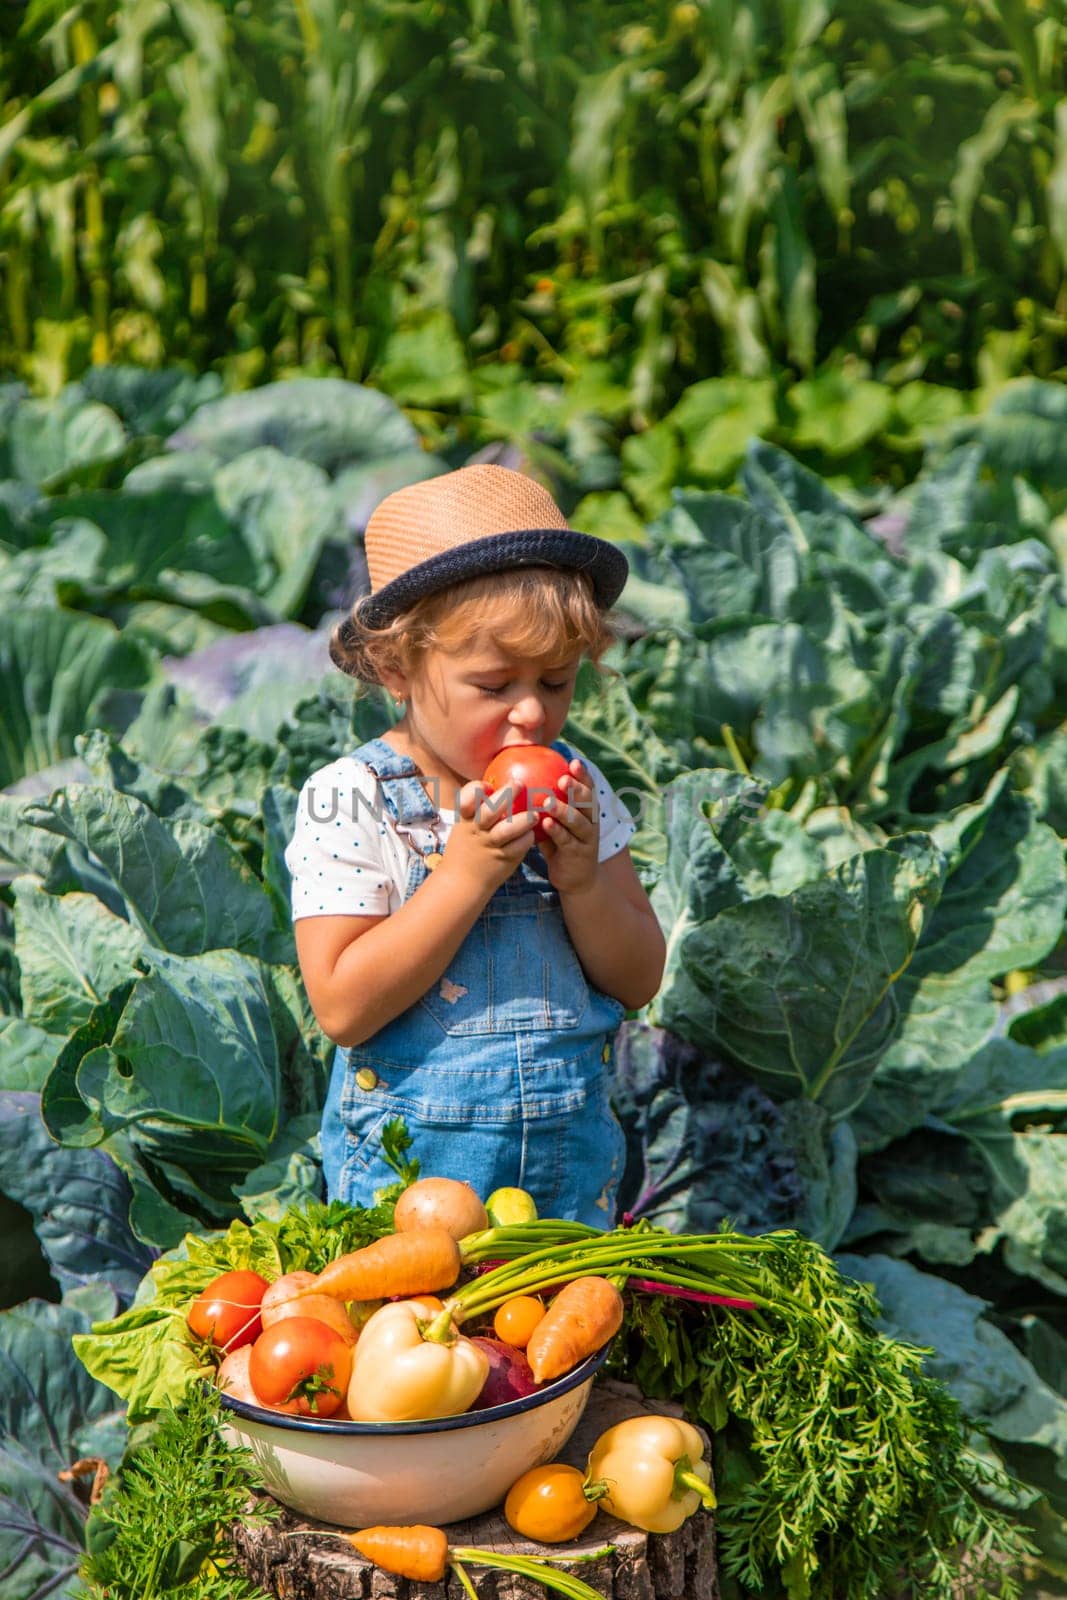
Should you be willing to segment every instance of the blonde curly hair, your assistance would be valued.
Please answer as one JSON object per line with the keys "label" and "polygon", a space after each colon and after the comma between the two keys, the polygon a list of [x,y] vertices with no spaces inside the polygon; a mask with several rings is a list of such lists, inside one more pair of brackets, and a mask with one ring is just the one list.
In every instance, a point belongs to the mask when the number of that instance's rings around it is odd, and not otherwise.
{"label": "blonde curly hair", "polygon": [[417,676],[431,650],[457,653],[480,633],[488,633],[504,653],[519,659],[556,659],[560,662],[586,656],[599,672],[601,658],[617,636],[608,619],[595,602],[591,580],[581,572],[533,566],[480,575],[427,596],[382,628],[369,628],[358,621],[358,603],[334,628],[329,645],[330,656],[341,671],[369,685],[382,683],[382,671]]}

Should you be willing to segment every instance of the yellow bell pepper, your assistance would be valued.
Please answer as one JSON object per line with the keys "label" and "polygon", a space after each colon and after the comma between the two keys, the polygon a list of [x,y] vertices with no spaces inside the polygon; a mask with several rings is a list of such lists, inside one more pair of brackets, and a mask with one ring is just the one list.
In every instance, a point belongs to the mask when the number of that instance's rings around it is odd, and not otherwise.
{"label": "yellow bell pepper", "polygon": [[666,1533],[674,1530],[702,1504],[709,1509],[717,1503],[710,1485],[710,1466],[703,1458],[703,1441],[697,1429],[680,1419],[658,1414],[631,1418],[611,1427],[598,1438],[587,1460],[587,1483],[606,1486],[599,1504],[611,1514],[636,1527],[650,1532]]}
{"label": "yellow bell pepper", "polygon": [[374,1422],[428,1420],[465,1412],[481,1390],[489,1370],[488,1356],[482,1349],[458,1333],[449,1313],[436,1301],[416,1298],[385,1304],[368,1319],[355,1346],[348,1396],[348,1410],[352,1420]]}

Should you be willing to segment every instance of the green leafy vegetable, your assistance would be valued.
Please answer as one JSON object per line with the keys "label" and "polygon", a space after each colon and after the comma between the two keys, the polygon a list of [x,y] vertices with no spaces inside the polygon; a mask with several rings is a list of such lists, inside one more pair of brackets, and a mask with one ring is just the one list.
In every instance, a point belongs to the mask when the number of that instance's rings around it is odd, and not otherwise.
{"label": "green leafy vegetable", "polygon": [[1020,1594],[1018,1566],[1031,1545],[994,1502],[1009,1490],[1008,1479],[970,1449],[969,1429],[956,1400],[922,1369],[922,1352],[873,1331],[874,1299],[807,1258],[804,1290],[834,1318],[836,1359],[828,1360],[813,1328],[798,1319],[787,1326],[740,1313],[708,1314],[674,1300],[634,1297],[615,1367],[649,1396],[675,1400],[716,1434],[717,1546],[724,1571],[758,1594],[778,1576],[788,1600],[877,1600],[897,1591],[950,1600],[959,1593],[958,1550],[969,1552],[967,1582],[976,1592],[1011,1600]]}
{"label": "green leafy vegetable", "polygon": [[53,607],[11,609],[5,605],[0,620],[0,789],[73,754],[75,737],[88,726],[99,725],[122,731],[136,709],[121,692],[145,688],[155,670],[151,654],[138,640],[122,638],[111,624],[99,618],[67,614]]}
{"label": "green leafy vegetable", "polygon": [[235,1221],[223,1232],[204,1235],[189,1234],[177,1248],[162,1255],[145,1276],[133,1305],[114,1319],[93,1324],[92,1331],[75,1337],[75,1350],[90,1374],[126,1400],[131,1423],[148,1419],[169,1404],[178,1404],[215,1368],[189,1337],[185,1319],[191,1300],[224,1271],[246,1268],[260,1272],[269,1281],[294,1269],[317,1271],[340,1255],[368,1243],[392,1230],[392,1198],[386,1197],[373,1211],[351,1208],[337,1202],[329,1206],[312,1204],[302,1211],[290,1211],[276,1221],[262,1218],[251,1224]]}

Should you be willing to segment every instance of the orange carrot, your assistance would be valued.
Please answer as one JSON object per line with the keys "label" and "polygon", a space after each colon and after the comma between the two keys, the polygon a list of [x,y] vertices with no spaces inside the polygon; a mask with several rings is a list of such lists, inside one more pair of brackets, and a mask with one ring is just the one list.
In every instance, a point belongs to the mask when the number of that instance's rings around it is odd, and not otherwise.
{"label": "orange carrot", "polygon": [[393,1526],[381,1525],[360,1530],[345,1536],[365,1558],[388,1572],[421,1582],[437,1582],[443,1578],[448,1564],[449,1546],[446,1534],[440,1529],[426,1525]]}
{"label": "orange carrot", "polygon": [[343,1301],[356,1301],[418,1295],[453,1286],[460,1272],[460,1254],[456,1241],[442,1228],[421,1228],[406,1233],[388,1235],[359,1250],[342,1256],[326,1267],[303,1293],[325,1294]]}
{"label": "orange carrot", "polygon": [[383,1570],[419,1583],[435,1583],[443,1579],[449,1565],[453,1568],[466,1593],[474,1596],[474,1589],[465,1571],[465,1564],[518,1574],[575,1600],[602,1600],[601,1595],[576,1577],[554,1570],[550,1563],[554,1558],[515,1555],[469,1547],[451,1547],[443,1530],[427,1525],[416,1524],[403,1526],[380,1525],[348,1533],[331,1534],[329,1530],[294,1530],[286,1537],[335,1537],[343,1539],[368,1560]]}
{"label": "orange carrot", "polygon": [[599,1349],[618,1331],[623,1319],[623,1300],[617,1288],[602,1276],[587,1276],[570,1281],[553,1298],[547,1311],[534,1330],[526,1347],[526,1354],[537,1383],[548,1381],[569,1371],[582,1360]]}

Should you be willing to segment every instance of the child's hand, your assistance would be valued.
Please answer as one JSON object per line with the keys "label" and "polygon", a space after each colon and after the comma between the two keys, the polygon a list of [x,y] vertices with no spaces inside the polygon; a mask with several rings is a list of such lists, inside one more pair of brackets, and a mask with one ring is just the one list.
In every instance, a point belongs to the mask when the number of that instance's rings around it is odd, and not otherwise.
{"label": "child's hand", "polygon": [[547,863],[549,880],[559,893],[577,893],[592,887],[598,871],[599,813],[595,791],[588,773],[579,760],[570,761],[569,776],[559,779],[559,788],[566,793],[566,801],[550,799],[547,803],[549,813],[544,823],[546,835],[541,847]]}
{"label": "child's hand", "polygon": [[535,814],[528,811],[510,816],[492,808],[479,781],[471,781],[460,790],[458,813],[444,850],[441,871],[461,872],[474,879],[489,894],[509,877],[534,843]]}

